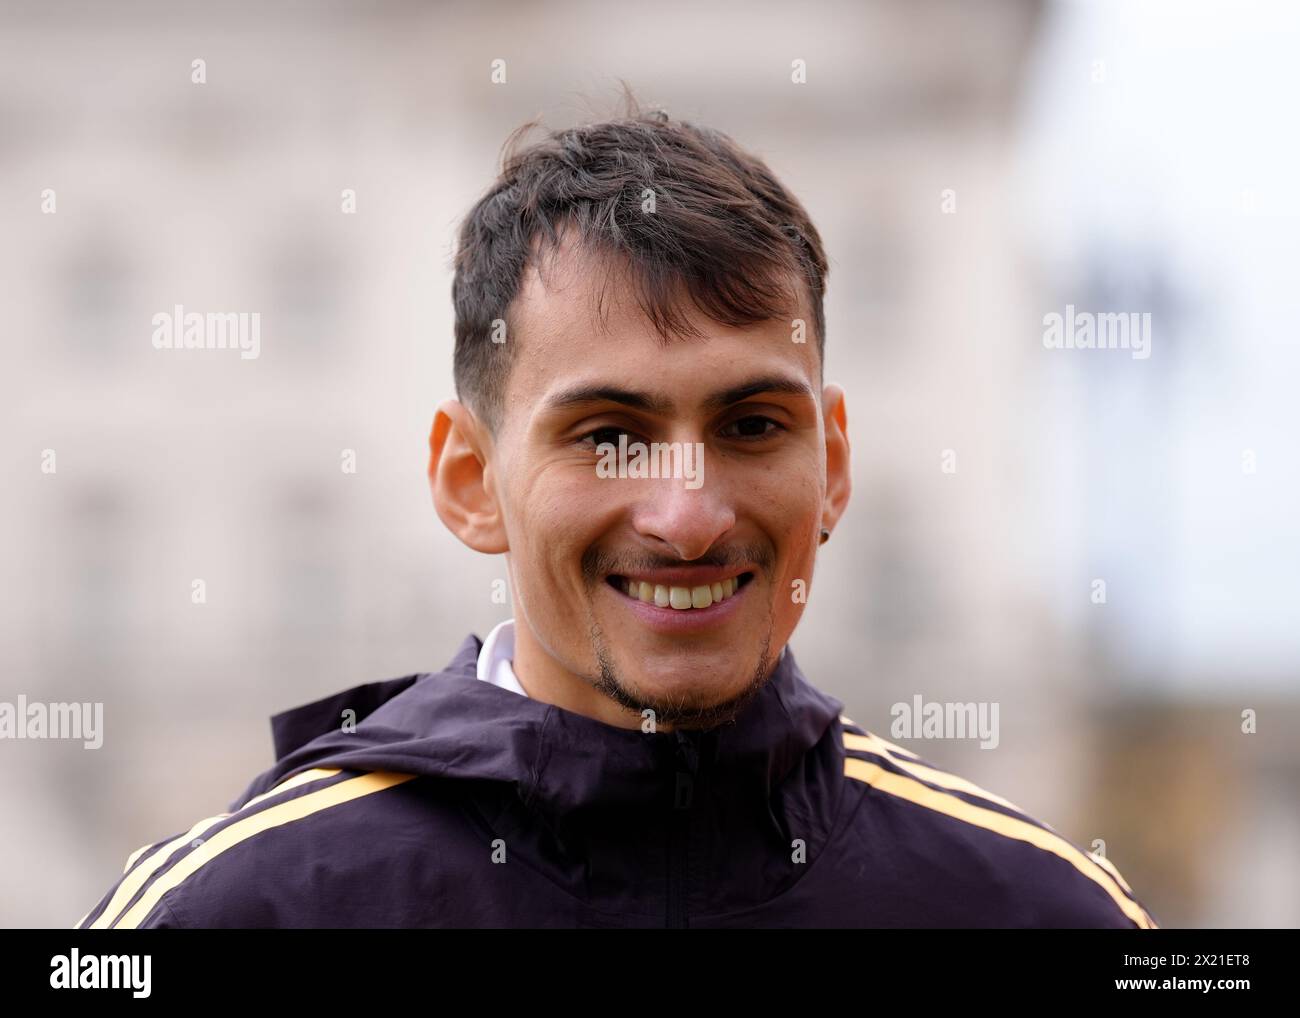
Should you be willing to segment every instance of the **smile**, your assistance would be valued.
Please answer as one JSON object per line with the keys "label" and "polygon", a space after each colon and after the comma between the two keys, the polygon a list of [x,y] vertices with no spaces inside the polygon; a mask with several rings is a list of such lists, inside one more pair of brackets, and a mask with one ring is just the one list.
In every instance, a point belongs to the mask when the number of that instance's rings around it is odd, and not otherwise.
{"label": "smile", "polygon": [[656,583],[634,577],[612,575],[607,578],[609,585],[633,600],[662,609],[685,612],[705,610],[729,600],[753,578],[753,573],[747,572],[710,583],[687,586]]}

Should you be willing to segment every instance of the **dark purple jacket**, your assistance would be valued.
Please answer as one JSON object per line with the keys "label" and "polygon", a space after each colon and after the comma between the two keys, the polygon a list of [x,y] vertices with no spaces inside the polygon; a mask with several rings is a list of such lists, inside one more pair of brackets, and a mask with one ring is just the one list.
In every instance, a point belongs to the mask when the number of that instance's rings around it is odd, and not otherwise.
{"label": "dark purple jacket", "polygon": [[445,670],[364,685],[272,718],[277,762],[222,813],[132,854],[122,877],[77,928],[342,927],[1154,927],[1152,920],[1111,863],[1086,853],[1016,807],[857,727],[841,714],[842,704],[808,684],[788,647],[769,682],[733,724],[695,733],[651,733],[617,728],[476,679],[480,639],[470,634]]}

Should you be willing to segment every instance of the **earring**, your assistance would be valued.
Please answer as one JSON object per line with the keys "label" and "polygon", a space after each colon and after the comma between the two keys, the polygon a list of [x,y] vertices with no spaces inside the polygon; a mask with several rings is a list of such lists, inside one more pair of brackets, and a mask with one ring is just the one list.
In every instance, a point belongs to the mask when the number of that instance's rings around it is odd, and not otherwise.
{"label": "earring", "polygon": [[819,544],[825,544],[828,540],[830,536],[830,530],[821,527]]}

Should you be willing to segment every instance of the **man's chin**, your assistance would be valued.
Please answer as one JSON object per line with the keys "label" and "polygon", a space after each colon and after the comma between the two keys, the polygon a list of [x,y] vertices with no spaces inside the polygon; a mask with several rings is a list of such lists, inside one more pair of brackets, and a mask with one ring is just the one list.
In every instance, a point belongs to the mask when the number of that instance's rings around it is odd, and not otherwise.
{"label": "man's chin", "polygon": [[767,680],[770,669],[765,655],[750,661],[738,672],[734,658],[727,662],[727,674],[722,676],[687,659],[680,667],[662,672],[645,669],[644,664],[633,671],[610,667],[609,662],[603,661],[597,689],[629,711],[644,716],[645,711],[652,710],[655,724],[681,729],[711,728],[729,722],[752,701]]}

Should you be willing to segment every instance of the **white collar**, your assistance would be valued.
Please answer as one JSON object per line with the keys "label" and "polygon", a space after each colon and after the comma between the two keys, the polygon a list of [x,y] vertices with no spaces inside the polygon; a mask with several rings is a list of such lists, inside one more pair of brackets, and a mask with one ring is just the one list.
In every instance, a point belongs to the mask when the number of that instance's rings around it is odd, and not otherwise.
{"label": "white collar", "polygon": [[519,682],[512,668],[512,660],[514,652],[514,619],[507,619],[494,627],[485,639],[477,660],[477,678],[526,697],[527,694]]}

